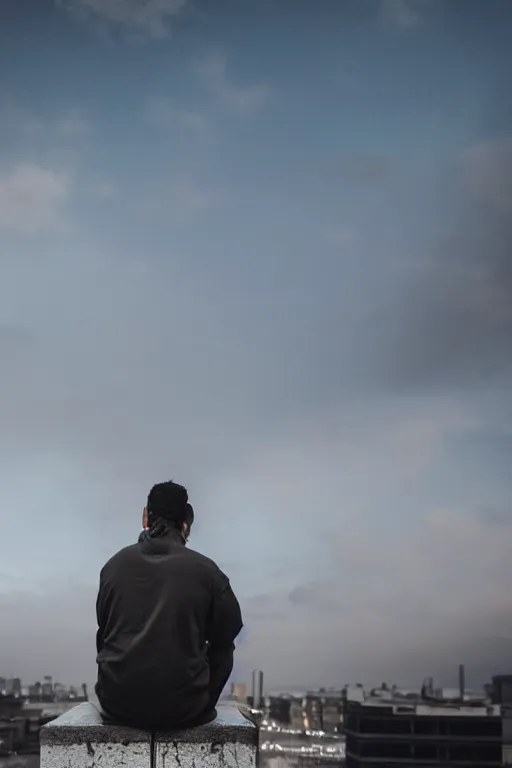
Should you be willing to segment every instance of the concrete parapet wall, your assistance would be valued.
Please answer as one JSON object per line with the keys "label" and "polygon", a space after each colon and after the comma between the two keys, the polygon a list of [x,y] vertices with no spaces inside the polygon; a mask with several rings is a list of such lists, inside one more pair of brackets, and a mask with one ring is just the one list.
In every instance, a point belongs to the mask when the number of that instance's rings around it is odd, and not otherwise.
{"label": "concrete parapet wall", "polygon": [[258,735],[256,727],[241,715],[236,706],[226,705],[218,706],[218,718],[211,723],[191,729],[164,733],[140,731],[104,722],[98,709],[92,703],[83,703],[43,727],[40,732],[41,752],[40,768],[142,768],[241,768],[256,768]]}

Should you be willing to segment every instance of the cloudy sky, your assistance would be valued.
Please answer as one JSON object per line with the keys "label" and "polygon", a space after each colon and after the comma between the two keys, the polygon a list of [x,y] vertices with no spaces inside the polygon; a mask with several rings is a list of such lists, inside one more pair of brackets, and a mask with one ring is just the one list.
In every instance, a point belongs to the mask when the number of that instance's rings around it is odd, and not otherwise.
{"label": "cloudy sky", "polygon": [[34,679],[50,673],[66,682],[94,681],[94,603],[100,566],[119,548],[137,539],[144,500],[152,483],[171,477],[187,485],[198,518],[190,545],[214,558],[228,573],[243,605],[246,627],[234,677],[247,680],[253,667],[265,669],[268,687],[388,680],[413,685],[432,673],[448,685],[464,660],[469,682],[480,683],[494,671],[505,671],[512,654],[512,516],[510,486],[512,450],[512,184],[512,0],[314,0],[2,0],[0,7],[0,403],[2,522],[0,570],[0,673]]}

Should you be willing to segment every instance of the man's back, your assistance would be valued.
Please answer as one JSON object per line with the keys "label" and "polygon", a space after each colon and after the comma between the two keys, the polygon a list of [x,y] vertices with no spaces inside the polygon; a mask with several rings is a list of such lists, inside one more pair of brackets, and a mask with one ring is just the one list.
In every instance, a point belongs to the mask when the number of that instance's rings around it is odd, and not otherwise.
{"label": "man's back", "polygon": [[108,714],[121,721],[143,727],[178,725],[196,720],[213,708],[226,680],[226,660],[232,657],[234,640],[242,627],[240,609],[227,578],[211,560],[187,548],[176,531],[170,530],[157,539],[148,538],[140,543],[123,549],[108,562],[102,570],[97,604],[98,698]]}

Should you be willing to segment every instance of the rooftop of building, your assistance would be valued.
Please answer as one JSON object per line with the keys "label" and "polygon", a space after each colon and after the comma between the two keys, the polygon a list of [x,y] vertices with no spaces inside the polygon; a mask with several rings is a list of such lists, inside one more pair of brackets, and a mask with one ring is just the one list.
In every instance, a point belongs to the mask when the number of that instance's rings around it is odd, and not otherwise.
{"label": "rooftop of building", "polygon": [[273,691],[268,694],[268,698],[279,698],[289,700],[301,700],[307,698],[330,699],[337,700],[341,700],[343,695],[341,687],[339,688],[328,688],[306,689],[291,691]]}
{"label": "rooftop of building", "polygon": [[467,691],[462,694],[456,689],[438,689],[427,694],[423,691],[409,691],[405,692],[395,687],[373,689],[366,692],[362,685],[352,685],[345,688],[345,697],[348,702],[373,709],[380,708],[391,709],[393,714],[403,714],[429,716],[439,715],[446,716],[499,716],[501,710],[500,705],[494,704],[484,691]]}

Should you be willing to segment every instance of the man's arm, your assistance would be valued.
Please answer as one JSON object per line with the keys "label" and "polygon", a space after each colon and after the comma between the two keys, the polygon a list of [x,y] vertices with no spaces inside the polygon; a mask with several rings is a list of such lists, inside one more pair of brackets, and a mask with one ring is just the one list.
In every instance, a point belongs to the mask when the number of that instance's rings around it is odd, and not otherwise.
{"label": "man's arm", "polygon": [[214,709],[231,673],[233,666],[234,642],[243,627],[240,606],[227,578],[222,573],[222,579],[214,594],[208,629],[208,658],[210,669],[210,708]]}
{"label": "man's arm", "polygon": [[100,580],[98,593],[96,603],[96,614],[98,627],[96,635],[96,641],[97,653],[99,654],[103,648],[105,631],[105,625],[103,585],[103,574],[101,571],[100,576]]}

